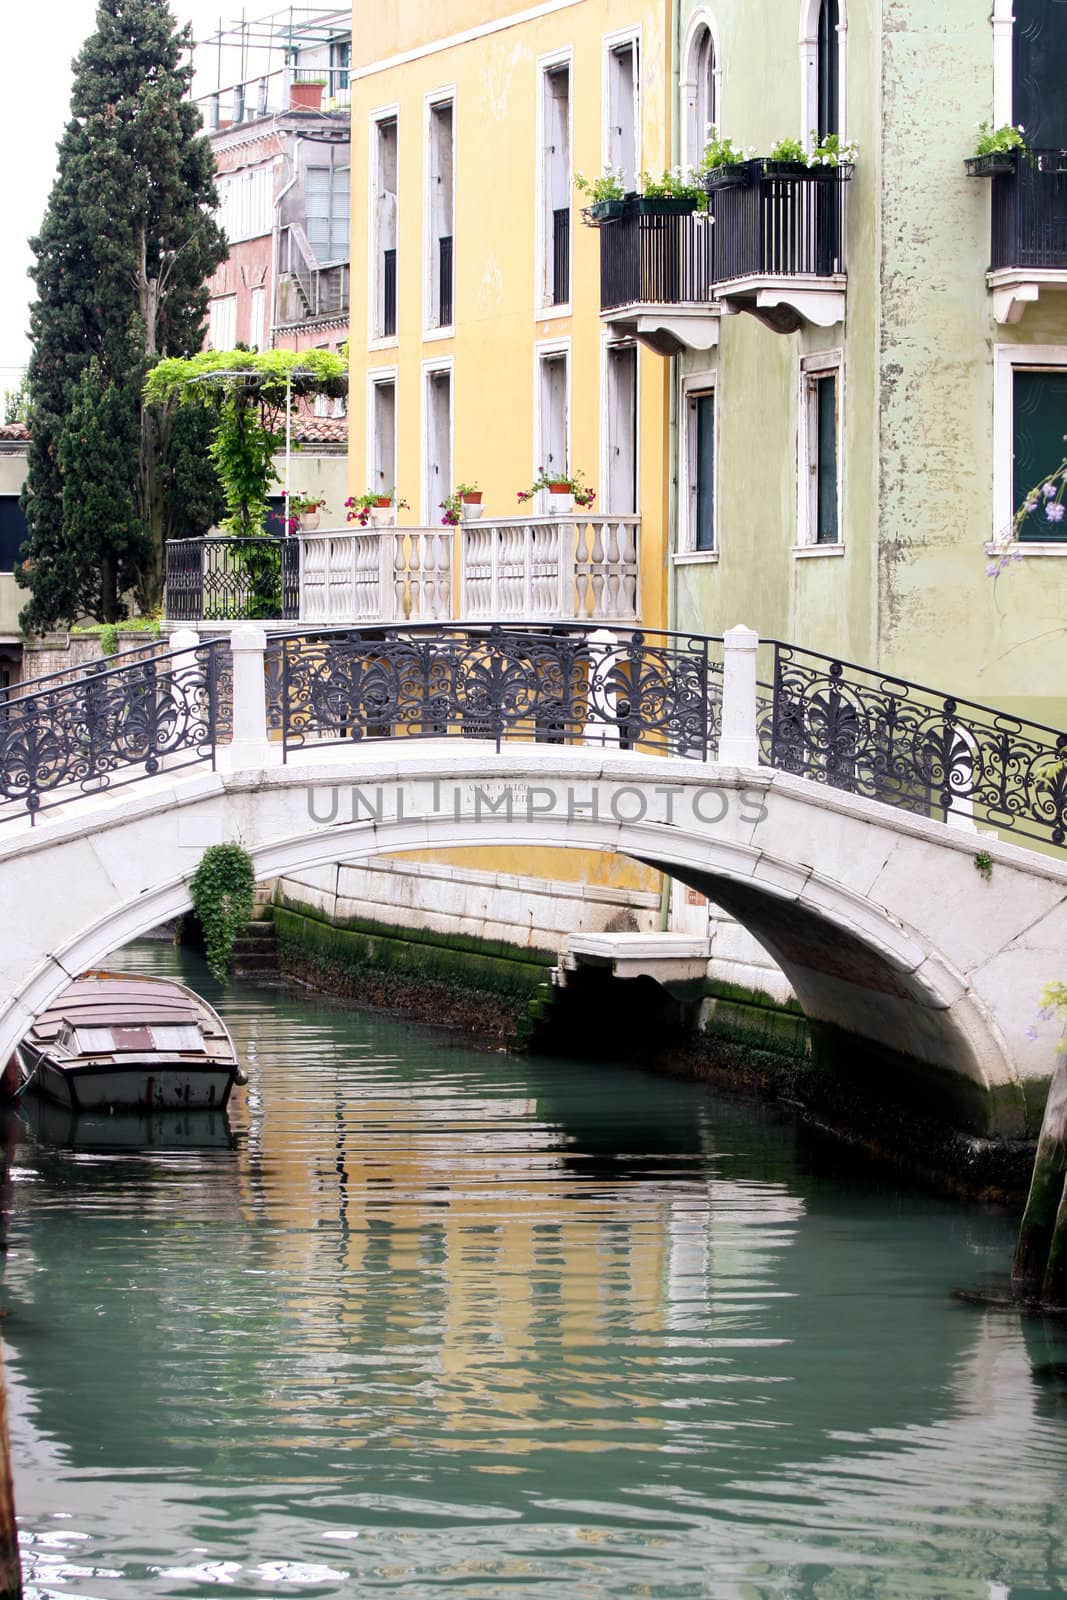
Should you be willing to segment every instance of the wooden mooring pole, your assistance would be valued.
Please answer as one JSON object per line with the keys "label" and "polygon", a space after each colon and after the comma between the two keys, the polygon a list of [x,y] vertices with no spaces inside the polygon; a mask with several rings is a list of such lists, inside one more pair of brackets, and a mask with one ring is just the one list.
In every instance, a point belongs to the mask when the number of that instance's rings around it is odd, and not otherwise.
{"label": "wooden mooring pole", "polygon": [[1039,1302],[1052,1308],[1067,1308],[1067,1136],[1067,1055],[1060,1056],[1050,1089],[1037,1148],[1031,1184],[1012,1271],[1013,1290],[1019,1298]]}
{"label": "wooden mooring pole", "polygon": [[6,1378],[2,1352],[0,1348],[0,1600],[22,1600],[22,1587],[7,1418]]}

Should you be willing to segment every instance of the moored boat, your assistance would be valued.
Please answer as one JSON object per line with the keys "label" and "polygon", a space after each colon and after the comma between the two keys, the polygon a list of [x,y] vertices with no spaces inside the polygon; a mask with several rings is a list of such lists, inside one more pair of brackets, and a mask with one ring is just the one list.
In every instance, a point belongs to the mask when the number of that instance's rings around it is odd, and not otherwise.
{"label": "moored boat", "polygon": [[19,1046],[0,1081],[0,1089],[9,1100],[33,1092],[75,1111],[178,1110],[225,1107],[234,1084],[246,1082],[230,1032],[215,1010],[191,990],[171,979],[96,971],[76,979],[37,1019]]}

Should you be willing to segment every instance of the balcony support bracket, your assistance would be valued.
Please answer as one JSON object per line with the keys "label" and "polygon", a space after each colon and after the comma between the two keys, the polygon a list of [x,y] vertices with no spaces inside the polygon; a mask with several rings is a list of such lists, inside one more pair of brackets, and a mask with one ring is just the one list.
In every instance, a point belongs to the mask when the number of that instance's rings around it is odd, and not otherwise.
{"label": "balcony support bracket", "polygon": [[724,316],[748,311],[772,331],[788,335],[807,325],[828,328],[844,321],[846,305],[846,279],[842,273],[823,278],[805,277],[777,278],[757,276],[736,279],[715,285]]}
{"label": "balcony support bracket", "polygon": [[987,284],[992,293],[993,318],[999,325],[1013,325],[1020,322],[1028,305],[1037,304],[1042,290],[1057,291],[1067,290],[1067,269],[1053,268],[1005,268],[987,273]]}
{"label": "balcony support bracket", "polygon": [[688,306],[676,305],[636,304],[601,312],[601,319],[612,337],[631,337],[661,356],[669,357],[688,351],[708,351],[719,344],[719,309],[717,305],[705,304]]}

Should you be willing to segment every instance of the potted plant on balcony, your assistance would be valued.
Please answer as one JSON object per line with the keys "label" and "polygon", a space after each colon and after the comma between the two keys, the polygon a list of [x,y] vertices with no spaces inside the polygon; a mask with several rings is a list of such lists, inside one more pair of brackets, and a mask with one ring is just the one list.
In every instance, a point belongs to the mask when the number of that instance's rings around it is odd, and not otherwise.
{"label": "potted plant on balcony", "polygon": [[445,514],[442,520],[442,524],[453,526],[463,521],[474,521],[482,516],[482,493],[474,483],[460,483],[452,493],[440,504]]}
{"label": "potted plant on balcony", "polygon": [[565,515],[571,511],[572,503],[584,509],[591,507],[595,498],[595,490],[584,483],[582,473],[565,474],[541,467],[537,477],[528,489],[517,491],[517,499],[520,504],[530,501],[539,491],[546,491],[549,500],[548,511],[550,515]]}
{"label": "potted plant on balcony", "polygon": [[394,522],[397,509],[408,509],[408,501],[397,498],[395,488],[389,491],[371,490],[362,495],[349,497],[345,502],[347,522],[358,522],[363,528],[370,522],[376,527],[387,526]]}
{"label": "potted plant on balcony", "polygon": [[316,111],[321,109],[323,90],[327,84],[325,78],[305,78],[291,82],[289,93],[289,109],[304,109]]}
{"label": "potted plant on balcony", "polygon": [[847,181],[851,178],[858,153],[858,147],[854,142],[842,141],[838,133],[829,133],[820,139],[812,129],[813,147],[807,159],[809,176],[830,178],[836,175],[842,181]]}
{"label": "potted plant on balcony", "polygon": [[699,207],[706,208],[706,196],[701,178],[692,172],[687,173],[677,166],[671,169],[665,169],[661,177],[653,178],[648,172],[642,173],[642,191],[636,198],[637,214],[654,215],[690,214]]}
{"label": "potted plant on balcony", "polygon": [[600,226],[617,220],[628,212],[630,201],[624,190],[621,170],[606,168],[599,177],[590,180],[578,171],[575,175],[575,189],[590,197],[590,204],[582,209],[583,220],[590,226]]}
{"label": "potted plant on balcony", "polygon": [[1013,173],[1016,169],[1018,152],[1026,149],[1023,126],[1004,125],[993,130],[988,122],[983,120],[978,126],[974,155],[964,160],[967,174],[973,177],[987,177]]}
{"label": "potted plant on balcony", "polygon": [[708,138],[702,160],[696,173],[708,193],[724,188],[746,186],[751,182],[750,158],[754,155],[754,147],[750,147],[748,155],[728,138],[720,138],[714,125],[708,124]]}
{"label": "potted plant on balcony", "polygon": [[313,531],[319,527],[321,509],[326,503],[325,497],[320,495],[307,495],[300,493],[291,493],[288,499],[286,520],[291,532],[296,519],[302,531]]}

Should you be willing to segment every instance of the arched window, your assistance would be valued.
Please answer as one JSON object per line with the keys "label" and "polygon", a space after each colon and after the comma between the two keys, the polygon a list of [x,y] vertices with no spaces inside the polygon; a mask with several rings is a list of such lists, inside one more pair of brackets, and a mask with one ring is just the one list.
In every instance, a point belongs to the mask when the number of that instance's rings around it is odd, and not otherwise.
{"label": "arched window", "polygon": [[820,139],[832,133],[840,133],[840,76],[839,7],[838,0],[821,0],[819,8],[817,44],[817,121],[814,128]]}
{"label": "arched window", "polygon": [[718,122],[718,67],[715,37],[710,23],[698,14],[691,20],[683,56],[684,68],[681,85],[684,108],[684,136],[683,165],[690,166],[696,164],[702,156],[707,137],[706,130],[708,124]]}

